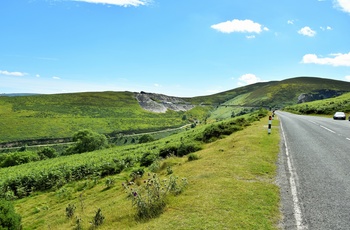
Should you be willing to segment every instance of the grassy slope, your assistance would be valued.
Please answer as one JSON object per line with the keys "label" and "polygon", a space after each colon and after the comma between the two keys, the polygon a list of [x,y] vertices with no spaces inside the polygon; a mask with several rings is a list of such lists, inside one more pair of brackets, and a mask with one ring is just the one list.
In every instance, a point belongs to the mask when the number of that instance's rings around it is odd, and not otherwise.
{"label": "grassy slope", "polygon": [[286,111],[288,111],[301,114],[319,114],[332,115],[337,111],[342,111],[346,113],[350,113],[350,93],[346,93],[338,97],[311,102],[290,106],[285,108]]}
{"label": "grassy slope", "polygon": [[[179,127],[188,121],[181,120],[184,114],[190,119],[196,119],[203,120],[212,108],[200,106],[186,113],[169,111],[165,114],[158,114],[145,111],[139,105],[131,92],[103,92],[99,93],[85,93],[29,96],[17,97],[0,97],[0,142],[30,139],[47,138],[72,137],[73,133],[83,128],[88,128],[100,133],[149,131],[162,129],[170,127]],[[320,78],[300,77],[280,81],[264,82],[246,86],[213,95],[184,99],[195,104],[224,105],[222,104],[264,107],[282,107],[295,104],[300,93],[309,93],[316,90],[327,89],[339,91],[350,91],[350,83],[346,82]],[[230,117],[233,110],[236,114],[241,110],[228,107],[219,106],[213,114],[212,119],[222,119]]]}
{"label": "grassy slope", "polygon": [[[289,79],[281,81],[273,81],[254,84],[217,94],[205,97],[196,97],[191,100],[194,102],[199,103],[203,102],[208,103],[220,104],[232,99],[237,100],[240,104],[250,106],[281,106],[293,104],[297,103],[297,97],[302,93],[309,93],[316,90],[324,89],[344,91],[350,91],[350,82],[340,81],[322,78],[312,77],[298,77]],[[234,97],[240,96],[249,93],[244,100],[244,102]]]}
{"label": "grassy slope", "polygon": [[196,118],[200,119],[205,116],[207,112],[205,108],[197,108],[186,113],[170,111],[164,114],[153,113],[146,111],[141,108],[131,92],[102,92],[100,93],[83,93],[69,94],[41,95],[17,97],[0,97],[0,138],[0,142],[31,139],[70,137],[77,131],[84,128],[88,128],[100,133],[123,132],[129,132],[157,130],[172,127],[178,127],[188,122],[181,119],[185,113],[188,118]]}
{"label": "grassy slope", "polygon": [[303,93],[311,93],[311,92],[324,89],[342,91],[350,91],[350,82],[338,81],[329,79],[310,77],[297,77],[299,78],[294,78],[272,83],[272,84],[262,87],[252,93],[247,100],[254,104],[268,105],[276,107],[283,107],[289,105],[296,104],[298,96]]}
{"label": "grassy slope", "polygon": [[[297,77],[280,81],[276,81],[259,83],[242,87],[210,96],[198,97],[192,98],[191,102],[199,104],[201,103],[219,105],[211,114],[210,120],[223,119],[229,118],[233,112],[236,114],[243,110],[245,106],[248,109],[253,106],[260,107],[284,108],[283,107],[296,104],[298,100],[298,96],[303,93],[310,93],[325,89],[339,91],[350,91],[350,82],[339,81],[328,79],[312,77]],[[240,104],[243,107],[235,107]]]}
{"label": "grassy slope", "polygon": [[[160,217],[143,223],[136,222],[133,216],[135,212],[120,185],[130,172],[114,176],[116,180],[116,187],[106,190],[103,181],[99,181],[95,187],[81,191],[76,190],[87,182],[77,182],[64,187],[65,191],[69,191],[70,198],[65,198],[59,195],[64,194],[62,189],[58,192],[45,193],[20,200],[16,202],[16,209],[23,216],[24,229],[72,229],[75,225],[74,220],[67,220],[65,216],[65,209],[69,203],[77,206],[76,215],[83,219],[84,230],[88,228],[89,224],[97,209],[101,208],[106,222],[98,229],[251,229],[276,229],[280,217],[279,208],[279,190],[275,184],[276,168],[275,164],[279,150],[279,133],[277,129],[271,135],[267,135],[266,125],[267,120],[263,119],[242,131],[235,133],[228,137],[213,143],[207,144],[203,150],[196,153],[201,158],[196,161],[188,162],[186,158],[168,158],[162,165],[171,165],[175,175],[188,178],[189,186],[182,195],[175,197],[170,197],[166,210]],[[164,176],[165,170],[159,173]],[[274,121],[275,127],[278,121]]]}

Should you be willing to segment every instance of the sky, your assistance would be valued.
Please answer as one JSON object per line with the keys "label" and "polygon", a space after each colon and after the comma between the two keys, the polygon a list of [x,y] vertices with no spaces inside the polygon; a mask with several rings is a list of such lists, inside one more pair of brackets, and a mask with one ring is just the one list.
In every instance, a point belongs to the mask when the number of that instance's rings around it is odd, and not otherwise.
{"label": "sky", "polygon": [[311,76],[346,81],[350,81],[350,0],[175,0],[15,0],[7,1],[0,1],[0,93],[41,93],[46,94],[97,91],[126,91],[137,92],[144,91],[182,97],[190,97],[214,94],[253,83],[280,80],[301,76]]}

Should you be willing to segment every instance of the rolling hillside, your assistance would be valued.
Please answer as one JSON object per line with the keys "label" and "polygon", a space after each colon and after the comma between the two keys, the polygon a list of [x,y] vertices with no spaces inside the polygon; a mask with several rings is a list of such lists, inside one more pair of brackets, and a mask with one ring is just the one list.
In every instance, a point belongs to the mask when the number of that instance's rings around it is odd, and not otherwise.
{"label": "rolling hillside", "polygon": [[300,101],[306,101],[317,100],[337,96],[350,91],[350,82],[339,81],[321,78],[309,77],[299,77],[281,81],[263,82],[242,87],[212,95],[189,98],[182,98],[150,93],[116,92],[99,92],[46,95],[16,96],[12,97],[0,96],[0,124],[2,128],[0,132],[0,143],[22,140],[35,139],[65,138],[70,137],[77,131],[81,129],[90,129],[100,133],[113,135],[119,133],[139,133],[177,127],[197,121],[210,121],[224,119],[239,114],[245,113],[260,107],[271,108],[280,108],[296,104]]}
{"label": "rolling hillside", "polygon": [[[275,81],[258,83],[242,87],[213,95],[201,97],[196,97],[189,99],[192,102],[198,104],[202,103],[213,104],[221,104],[226,102],[226,104],[247,106],[280,107],[296,104],[298,103],[298,97],[303,94],[311,94],[318,95],[326,91],[338,92],[340,94],[350,91],[350,82],[340,81],[322,78],[310,77],[298,77],[279,81]],[[323,98],[327,98],[327,95],[323,95]],[[334,96],[330,94],[329,97]],[[243,95],[244,99],[242,100]]]}
{"label": "rolling hillside", "polygon": [[19,97],[0,97],[0,123],[1,127],[0,134],[0,143],[3,142],[32,139],[59,138],[70,137],[79,130],[84,129],[90,129],[100,133],[113,135],[119,133],[127,134],[132,133],[145,132],[170,128],[179,127],[189,123],[192,119],[202,119],[207,113],[207,108],[197,108],[190,111],[179,111],[169,110],[163,113],[157,113],[148,111],[142,108],[135,97],[135,93],[129,92],[95,92],[93,93],[80,93],[48,95],[23,96]]}
{"label": "rolling hillside", "polygon": [[[118,132],[138,132],[167,128],[199,121],[208,121],[184,132],[146,143],[127,146],[109,146],[110,148],[70,155],[60,155],[0,168],[0,196],[12,201],[16,210],[22,217],[23,229],[90,229],[98,227],[93,224],[98,213],[101,221],[98,229],[196,229],[200,228],[239,229],[279,229],[278,224],[281,218],[280,210],[279,189],[275,182],[279,142],[278,120],[273,120],[273,132],[268,136],[266,125],[269,112],[263,109],[250,113],[254,109],[261,107],[284,107],[297,104],[301,100],[320,100],[300,105],[310,108],[311,104],[340,105],[348,104],[349,98],[350,83],[325,79],[303,77],[277,82],[260,83],[209,96],[190,98],[179,98],[149,93],[113,92],[43,95],[16,97],[0,97],[0,125],[5,128],[0,130],[1,140],[28,138],[70,136],[76,129],[89,128],[101,133]],[[150,195],[148,187],[163,189],[174,188],[177,193],[169,194],[165,197],[161,212],[154,216],[142,218],[140,209],[131,198],[140,199]],[[4,155],[3,159],[16,159],[14,154]],[[159,210],[152,206],[157,200],[152,200],[150,211]],[[250,114],[238,116],[243,110]],[[17,157],[27,154],[30,152],[20,152]],[[187,182],[181,188],[180,180]],[[318,99],[333,97],[327,100]]]}

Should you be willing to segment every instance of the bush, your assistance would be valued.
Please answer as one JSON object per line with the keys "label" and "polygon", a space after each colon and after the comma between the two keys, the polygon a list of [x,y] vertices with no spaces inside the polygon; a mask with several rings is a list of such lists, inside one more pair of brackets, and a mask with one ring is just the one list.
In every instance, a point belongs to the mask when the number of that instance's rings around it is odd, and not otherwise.
{"label": "bush", "polygon": [[188,155],[188,161],[192,161],[200,159],[199,158],[199,156],[193,153],[192,153]]}
{"label": "bush", "polygon": [[149,166],[157,159],[157,156],[156,155],[152,153],[147,152],[143,154],[140,160],[140,166],[148,167]]}
{"label": "bush", "polygon": [[178,146],[171,146],[161,149],[160,148],[159,155],[160,157],[165,158],[170,156],[174,156],[181,157],[186,155],[190,153],[198,151],[202,149],[200,145],[195,143],[182,143]]}
{"label": "bush", "polygon": [[143,167],[138,167],[140,168],[137,168],[133,170],[132,171],[130,175],[132,181],[134,181],[139,178],[140,178],[144,175],[145,171]]}
{"label": "bush", "polygon": [[12,153],[4,154],[4,158],[3,156],[0,163],[0,167],[9,167],[27,163],[34,161],[39,161],[40,159],[39,155],[37,153],[29,151],[26,151],[22,152],[16,152]]}
{"label": "bush", "polygon": [[76,208],[74,204],[73,205],[69,204],[66,208],[66,217],[70,219],[71,218],[74,216],[75,210]]}
{"label": "bush", "polygon": [[183,143],[179,146],[176,156],[181,157],[191,153],[196,152],[202,149],[199,145],[190,143],[186,144]]}
{"label": "bush", "polygon": [[146,135],[141,136],[139,140],[139,143],[146,143],[150,142],[155,141],[155,137],[154,139],[151,135],[147,134],[144,134]]}
{"label": "bush", "polygon": [[21,229],[21,217],[20,215],[16,213],[13,205],[11,202],[1,199],[0,200],[0,229],[13,230],[17,230]]}
{"label": "bush", "polygon": [[70,147],[67,151],[68,156],[69,154],[80,153],[89,152],[105,148],[108,146],[108,142],[106,136],[102,134],[99,134],[90,130],[81,130],[76,133],[75,133],[73,137],[73,141],[76,142],[74,146]]}
{"label": "bush", "polygon": [[115,179],[114,178],[110,178],[110,177],[105,180],[105,185],[107,189],[109,189],[114,186],[115,182]]}
{"label": "bush", "polygon": [[243,118],[240,118],[230,122],[224,122],[217,124],[212,125],[206,128],[201,136],[200,136],[196,139],[207,143],[212,142],[220,138],[225,135],[229,135],[237,131],[242,130],[242,126],[243,126],[247,125],[247,121]]}
{"label": "bush", "polygon": [[94,226],[95,228],[103,224],[105,218],[102,214],[102,212],[100,208],[99,208],[94,217],[92,221],[93,228]]}
{"label": "bush", "polygon": [[178,183],[178,178],[173,176],[170,177],[169,180],[164,179],[162,182],[156,174],[152,174],[147,180],[145,180],[142,186],[136,186],[130,185],[123,183],[124,188],[128,194],[128,198],[132,199],[132,204],[136,209],[136,218],[139,220],[145,220],[157,217],[162,213],[163,213],[166,206],[166,199],[169,192],[174,195],[178,195],[183,192],[187,185],[187,180],[183,179],[181,184]]}
{"label": "bush", "polygon": [[177,153],[178,147],[176,146],[170,146],[162,149],[160,149],[159,154],[160,157],[164,158],[174,155],[178,154]]}
{"label": "bush", "polygon": [[44,148],[44,149],[38,152],[38,156],[39,155],[41,159],[52,158],[54,158],[58,156],[58,155],[55,149],[47,147]]}

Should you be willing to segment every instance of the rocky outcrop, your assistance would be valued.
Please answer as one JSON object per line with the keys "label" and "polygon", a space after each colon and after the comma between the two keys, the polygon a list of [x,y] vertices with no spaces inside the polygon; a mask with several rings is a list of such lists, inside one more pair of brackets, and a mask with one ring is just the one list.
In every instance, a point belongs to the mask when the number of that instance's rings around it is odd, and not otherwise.
{"label": "rocky outcrop", "polygon": [[135,93],[135,96],[141,107],[146,110],[153,112],[160,113],[165,113],[168,109],[176,111],[187,111],[195,107],[191,104],[182,99],[177,97],[173,97],[160,94],[149,93],[143,92],[139,92],[141,93]]}
{"label": "rocky outcrop", "polygon": [[342,95],[345,92],[341,91],[338,91],[334,90],[322,89],[324,90],[319,90],[314,92],[308,93],[304,93],[299,95],[298,99],[298,103],[310,102],[312,101],[325,99]]}

